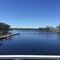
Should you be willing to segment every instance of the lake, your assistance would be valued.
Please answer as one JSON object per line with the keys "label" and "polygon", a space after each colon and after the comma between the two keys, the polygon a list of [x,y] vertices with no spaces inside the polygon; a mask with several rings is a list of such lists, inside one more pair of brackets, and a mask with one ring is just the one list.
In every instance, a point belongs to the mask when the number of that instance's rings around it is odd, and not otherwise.
{"label": "lake", "polygon": [[17,35],[9,37],[6,39],[0,39],[0,55],[4,55],[2,54],[7,55],[60,55],[60,33],[54,32],[43,32],[36,30],[12,30],[12,33],[20,33],[20,35]]}

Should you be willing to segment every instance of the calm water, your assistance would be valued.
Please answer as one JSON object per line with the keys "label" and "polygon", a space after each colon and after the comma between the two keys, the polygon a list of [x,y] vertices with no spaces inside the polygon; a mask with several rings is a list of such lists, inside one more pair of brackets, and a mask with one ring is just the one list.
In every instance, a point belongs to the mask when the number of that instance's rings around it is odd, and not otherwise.
{"label": "calm water", "polygon": [[16,33],[20,33],[20,35],[16,35],[8,38],[6,39],[0,40],[0,54],[6,54],[4,55],[8,54],[6,55],[11,54],[15,55],[14,54],[22,55],[20,54],[24,55],[28,55],[26,54],[31,55],[35,55],[33,54],[40,55],[60,55],[60,33],[54,32],[40,32],[36,30],[14,30],[11,32]]}

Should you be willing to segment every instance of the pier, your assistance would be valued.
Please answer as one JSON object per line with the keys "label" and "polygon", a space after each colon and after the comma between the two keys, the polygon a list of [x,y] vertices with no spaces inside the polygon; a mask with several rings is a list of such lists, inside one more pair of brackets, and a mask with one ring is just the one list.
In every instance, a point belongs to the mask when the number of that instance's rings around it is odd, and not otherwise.
{"label": "pier", "polygon": [[14,33],[16,34],[8,34],[0,36],[0,39],[6,38],[11,36],[20,35],[19,33]]}

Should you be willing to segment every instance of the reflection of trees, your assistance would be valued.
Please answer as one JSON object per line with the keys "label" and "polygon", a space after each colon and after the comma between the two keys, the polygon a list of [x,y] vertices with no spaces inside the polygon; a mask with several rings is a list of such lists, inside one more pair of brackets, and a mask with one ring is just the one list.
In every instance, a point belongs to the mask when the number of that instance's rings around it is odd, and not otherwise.
{"label": "reflection of trees", "polygon": [[58,38],[60,41],[60,32],[58,32]]}
{"label": "reflection of trees", "polygon": [[58,40],[60,40],[60,32],[58,32],[57,35]]}
{"label": "reflection of trees", "polygon": [[0,39],[0,45],[3,45],[3,39]]}
{"label": "reflection of trees", "polygon": [[8,40],[12,40],[12,37],[7,37],[9,38],[0,39],[0,46],[1,46]]}
{"label": "reflection of trees", "polygon": [[12,37],[10,35],[7,39],[6,37],[5,40],[12,40]]}

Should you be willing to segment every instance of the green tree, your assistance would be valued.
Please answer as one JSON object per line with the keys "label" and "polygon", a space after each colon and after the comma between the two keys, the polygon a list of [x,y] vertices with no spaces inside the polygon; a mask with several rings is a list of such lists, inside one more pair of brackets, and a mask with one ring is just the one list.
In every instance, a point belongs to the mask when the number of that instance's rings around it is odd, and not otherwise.
{"label": "green tree", "polygon": [[57,31],[59,31],[60,33],[60,24],[56,27]]}
{"label": "green tree", "polygon": [[0,31],[4,32],[2,33],[7,33],[10,29],[10,25],[9,25],[5,23],[1,23],[0,21]]}
{"label": "green tree", "polygon": [[46,26],[45,29],[45,31],[50,31],[50,27],[48,26]]}
{"label": "green tree", "polygon": [[40,32],[41,31],[45,31],[45,28],[41,27],[39,27]]}

